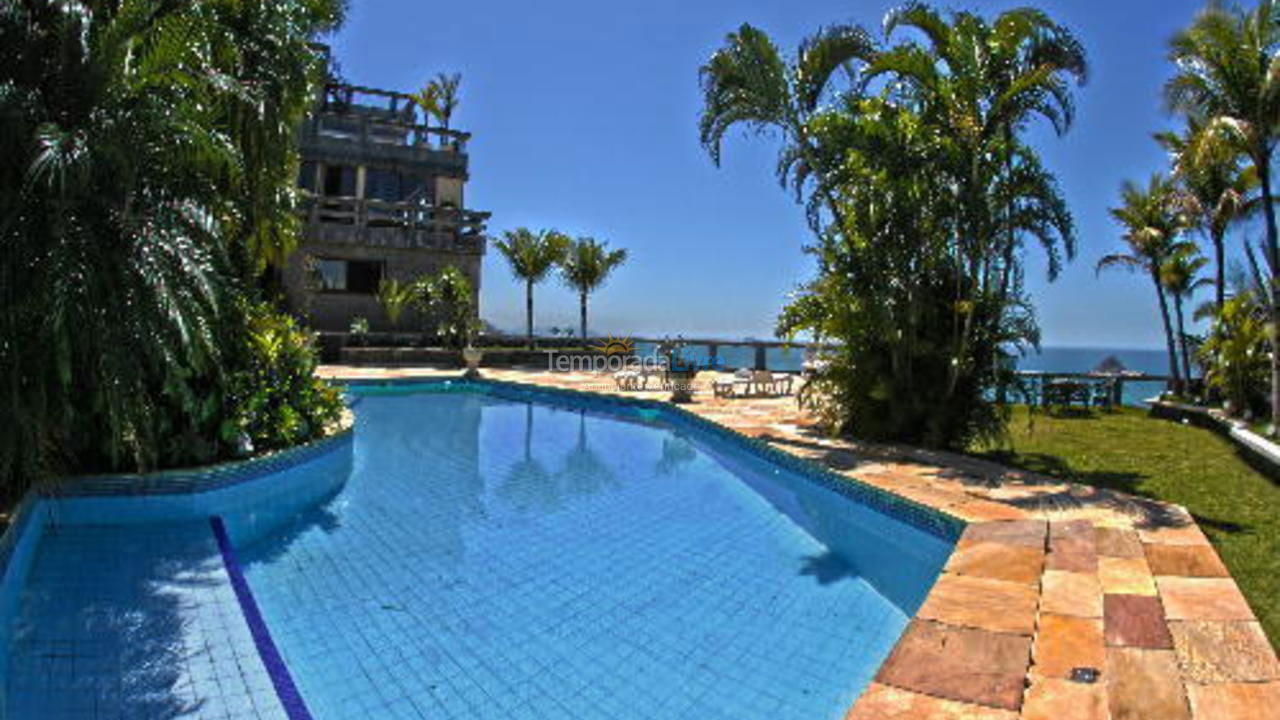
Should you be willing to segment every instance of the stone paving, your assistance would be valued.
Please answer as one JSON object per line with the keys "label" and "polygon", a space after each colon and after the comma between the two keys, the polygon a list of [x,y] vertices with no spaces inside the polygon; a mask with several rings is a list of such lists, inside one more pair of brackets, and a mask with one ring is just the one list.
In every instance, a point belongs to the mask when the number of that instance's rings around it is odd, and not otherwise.
{"label": "stone paving", "polygon": [[[898,446],[872,445],[825,436],[793,398],[714,398],[705,372],[688,410],[865,482],[939,509],[970,523],[933,590],[875,679],[847,715],[846,720],[941,718],[952,720],[1247,720],[1280,717],[1280,663],[1253,613],[1211,545],[1184,508],[1015,471],[971,458]],[[607,375],[487,369],[486,378],[619,394]],[[340,379],[456,376],[458,371],[325,366],[320,374]],[[626,395],[665,400],[668,393],[636,390]]]}

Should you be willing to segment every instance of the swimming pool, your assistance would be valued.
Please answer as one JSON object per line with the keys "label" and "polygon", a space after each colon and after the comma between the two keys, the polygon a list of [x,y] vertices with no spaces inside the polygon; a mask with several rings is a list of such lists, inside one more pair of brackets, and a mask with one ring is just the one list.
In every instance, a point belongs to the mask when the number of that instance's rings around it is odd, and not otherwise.
{"label": "swimming pool", "polygon": [[184,505],[185,519],[124,509],[137,498],[80,498],[62,502],[34,545],[21,588],[11,588],[5,705],[9,718],[532,718],[841,718],[884,660],[940,572],[961,529],[946,518],[791,461],[784,464],[744,440],[678,411],[483,383],[356,388],[354,441],[248,484],[272,487],[274,494],[218,500],[226,547],[201,513],[203,498]]}

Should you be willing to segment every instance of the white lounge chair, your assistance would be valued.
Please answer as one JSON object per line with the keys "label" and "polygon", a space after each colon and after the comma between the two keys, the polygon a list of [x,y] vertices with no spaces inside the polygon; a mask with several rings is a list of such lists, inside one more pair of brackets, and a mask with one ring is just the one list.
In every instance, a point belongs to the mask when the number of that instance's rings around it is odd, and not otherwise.
{"label": "white lounge chair", "polygon": [[640,373],[633,371],[621,371],[614,374],[614,379],[618,389],[624,391],[632,391],[642,389],[642,377]]}

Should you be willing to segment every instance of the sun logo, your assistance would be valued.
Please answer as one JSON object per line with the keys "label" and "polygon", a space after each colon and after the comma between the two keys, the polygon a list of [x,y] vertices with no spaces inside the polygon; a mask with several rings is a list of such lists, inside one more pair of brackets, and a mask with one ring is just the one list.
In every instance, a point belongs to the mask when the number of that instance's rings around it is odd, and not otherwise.
{"label": "sun logo", "polygon": [[635,347],[634,341],[628,337],[620,338],[609,336],[606,340],[597,345],[591,346],[591,349],[610,356],[617,355],[634,355]]}

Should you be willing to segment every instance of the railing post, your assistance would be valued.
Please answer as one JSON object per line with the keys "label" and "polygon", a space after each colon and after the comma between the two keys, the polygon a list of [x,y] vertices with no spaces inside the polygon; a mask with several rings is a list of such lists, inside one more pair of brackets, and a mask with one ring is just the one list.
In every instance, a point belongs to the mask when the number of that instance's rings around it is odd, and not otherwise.
{"label": "railing post", "polygon": [[755,370],[767,370],[767,350],[765,346],[757,344],[755,347]]}

